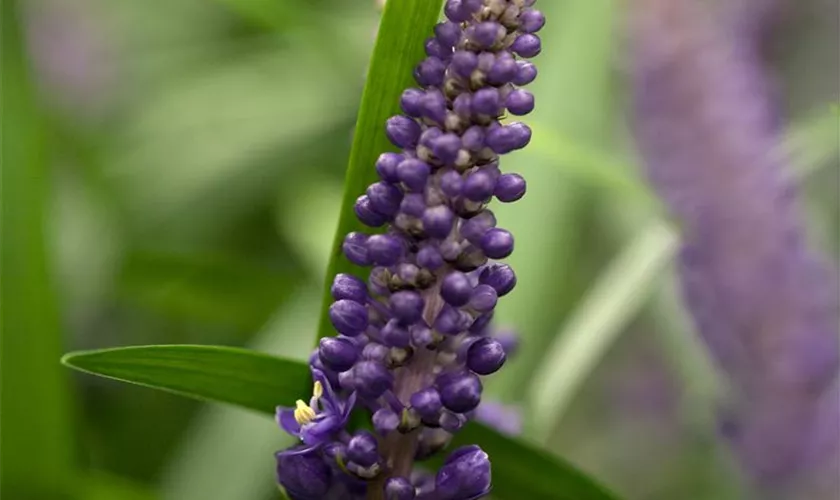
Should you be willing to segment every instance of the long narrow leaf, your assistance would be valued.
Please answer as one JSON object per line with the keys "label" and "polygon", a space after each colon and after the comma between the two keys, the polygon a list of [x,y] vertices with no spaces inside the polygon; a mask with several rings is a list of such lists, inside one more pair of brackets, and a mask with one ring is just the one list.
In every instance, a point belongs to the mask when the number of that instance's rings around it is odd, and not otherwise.
{"label": "long narrow leaf", "polygon": [[276,406],[300,398],[309,380],[308,366],[304,363],[244,349],[213,346],[187,345],[151,345],[78,352],[67,354],[62,360],[65,365],[86,372],[130,383],[158,389],[193,398],[227,403],[262,412],[273,413]]}
{"label": "long narrow leaf", "polygon": [[385,8],[370,65],[356,125],[354,139],[345,180],[342,208],[330,258],[318,332],[318,338],[333,334],[327,314],[331,299],[329,292],[329,282],[336,273],[358,271],[357,267],[349,263],[341,254],[341,242],[348,232],[363,229],[353,213],[353,202],[364,190],[366,186],[376,180],[374,165],[379,154],[393,149],[384,133],[384,123],[388,117],[399,112],[399,97],[404,90],[413,85],[412,70],[422,60],[424,41],[430,35],[439,15],[444,0],[402,0],[388,2]]}
{"label": "long narrow leaf", "polygon": [[46,209],[49,198],[49,174],[43,138],[42,117],[36,104],[19,26],[22,17],[15,1],[3,1],[0,15],[2,30],[2,157],[2,217],[2,278],[0,284],[2,295],[2,324],[0,358],[2,386],[0,403],[2,407],[0,460],[2,467],[0,482],[9,498],[30,496],[57,499],[69,490],[73,474],[73,448],[71,399],[65,373],[56,361],[63,351],[58,306],[50,274],[45,235]]}

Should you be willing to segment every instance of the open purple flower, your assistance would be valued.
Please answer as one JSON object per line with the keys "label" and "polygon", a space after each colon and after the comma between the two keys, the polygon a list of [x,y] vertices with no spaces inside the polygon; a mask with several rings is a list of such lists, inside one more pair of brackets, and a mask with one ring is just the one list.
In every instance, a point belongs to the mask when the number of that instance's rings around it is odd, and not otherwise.
{"label": "open purple flower", "polygon": [[299,438],[305,446],[290,451],[294,454],[303,454],[325,444],[345,427],[356,400],[355,391],[344,401],[337,397],[324,373],[316,369],[312,369],[314,382],[313,395],[308,404],[301,400],[297,400],[295,408],[278,407],[276,414],[277,423],[287,432]]}

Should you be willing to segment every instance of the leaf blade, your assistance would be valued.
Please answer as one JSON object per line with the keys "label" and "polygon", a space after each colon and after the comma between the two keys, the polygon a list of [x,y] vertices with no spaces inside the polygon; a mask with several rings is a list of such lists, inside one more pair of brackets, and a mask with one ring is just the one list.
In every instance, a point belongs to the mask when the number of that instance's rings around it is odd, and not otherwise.
{"label": "leaf blade", "polygon": [[332,300],[329,291],[331,280],[337,273],[360,271],[359,267],[350,264],[341,254],[341,244],[347,232],[363,230],[363,226],[356,220],[353,210],[353,202],[364,190],[367,185],[377,180],[373,164],[380,153],[394,149],[385,136],[384,125],[386,119],[399,111],[399,97],[405,89],[413,86],[412,69],[422,60],[425,40],[439,16],[443,0],[403,0],[386,3],[370,65],[359,111],[345,182],[342,207],[330,257],[317,337],[321,338],[333,334],[328,317],[328,309]]}
{"label": "leaf blade", "polygon": [[517,500],[523,498],[529,498],[551,500],[618,500],[615,495],[570,464],[522,441],[507,437],[488,427],[475,422],[468,425],[456,434],[451,447],[477,443],[490,457],[492,465],[493,497],[506,500]]}
{"label": "leaf blade", "polygon": [[112,379],[161,390],[175,394],[201,400],[226,403],[273,415],[277,404],[290,404],[305,392],[309,379],[308,366],[303,362],[273,356],[245,349],[216,346],[188,345],[148,345],[75,352],[62,357],[62,363],[77,370]]}

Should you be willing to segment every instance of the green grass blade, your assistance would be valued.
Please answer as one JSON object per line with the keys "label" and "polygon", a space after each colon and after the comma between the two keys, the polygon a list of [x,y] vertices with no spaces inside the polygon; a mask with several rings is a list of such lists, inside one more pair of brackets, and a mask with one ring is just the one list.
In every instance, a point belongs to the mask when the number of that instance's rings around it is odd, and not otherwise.
{"label": "green grass blade", "polygon": [[570,464],[553,456],[549,453],[515,439],[502,435],[496,431],[478,423],[471,423],[455,435],[451,447],[472,444],[478,444],[490,457],[492,464],[493,497],[502,500],[538,499],[543,500],[617,500],[616,496]]}
{"label": "green grass blade", "polygon": [[2,242],[0,290],[2,294],[2,324],[0,358],[2,386],[0,432],[2,436],[0,481],[9,498],[30,495],[56,499],[68,492],[73,475],[73,444],[71,399],[66,374],[56,362],[63,351],[58,305],[50,274],[49,258],[46,251],[45,222],[50,186],[41,115],[35,100],[20,30],[21,15],[15,1],[3,1],[0,13],[2,32],[2,123],[2,217]]}
{"label": "green grass blade", "polygon": [[76,352],[67,355],[61,360],[65,365],[88,373],[198,399],[226,403],[261,412],[273,414],[277,405],[290,405],[305,394],[310,378],[307,364],[299,361],[276,357],[250,350],[215,346],[185,345],[150,345]]}
{"label": "green grass blade", "polygon": [[536,435],[539,439],[548,437],[562,412],[575,395],[580,386],[627,323],[645,303],[656,282],[670,263],[678,247],[679,237],[673,229],[661,222],[655,222],[636,237],[614,260],[582,300],[547,352],[544,363],[539,367],[533,379],[529,394]]}
{"label": "green grass blade", "polygon": [[360,269],[347,261],[341,254],[341,243],[348,232],[362,230],[363,226],[357,221],[353,209],[353,202],[362,193],[368,185],[377,179],[374,166],[377,157],[383,152],[395,149],[384,135],[384,124],[387,118],[399,112],[399,97],[404,90],[414,85],[413,69],[424,57],[424,41],[432,33],[432,29],[439,16],[443,0],[400,0],[388,2],[384,11],[370,65],[360,107],[345,181],[341,212],[330,258],[318,332],[318,338],[334,334],[328,318],[328,308],[332,301],[329,291],[329,285],[335,274],[343,272],[354,272],[361,275]]}

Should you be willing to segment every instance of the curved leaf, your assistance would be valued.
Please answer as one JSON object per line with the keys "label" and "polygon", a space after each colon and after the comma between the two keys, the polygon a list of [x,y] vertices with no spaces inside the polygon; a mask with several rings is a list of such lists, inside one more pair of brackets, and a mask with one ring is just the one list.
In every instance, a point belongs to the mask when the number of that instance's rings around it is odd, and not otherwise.
{"label": "curved leaf", "polygon": [[453,438],[452,447],[470,444],[478,444],[490,457],[492,464],[493,497],[503,500],[537,499],[546,500],[618,500],[616,496],[570,464],[555,457],[547,452],[515,439],[507,437],[488,427],[477,423],[470,423]]}
{"label": "curved leaf", "polygon": [[394,149],[384,134],[384,124],[387,118],[399,112],[399,97],[404,90],[414,85],[412,76],[414,68],[424,57],[424,41],[432,32],[433,27],[439,16],[443,0],[400,0],[386,3],[367,77],[357,121],[346,175],[341,214],[333,244],[327,275],[318,334],[318,338],[334,334],[328,319],[328,308],[332,300],[329,291],[331,279],[336,273],[358,271],[359,268],[349,263],[341,254],[341,243],[348,232],[362,230],[363,226],[356,220],[353,209],[353,202],[365,189],[368,184],[376,181],[375,162],[380,153]]}
{"label": "curved leaf", "polygon": [[149,345],[76,352],[65,355],[61,360],[65,365],[92,374],[161,390],[193,398],[227,403],[262,412],[273,414],[278,404],[290,404],[306,393],[310,377],[308,364],[298,361],[276,357],[250,350],[215,346],[185,345]]}

